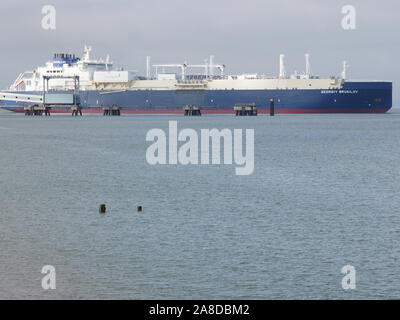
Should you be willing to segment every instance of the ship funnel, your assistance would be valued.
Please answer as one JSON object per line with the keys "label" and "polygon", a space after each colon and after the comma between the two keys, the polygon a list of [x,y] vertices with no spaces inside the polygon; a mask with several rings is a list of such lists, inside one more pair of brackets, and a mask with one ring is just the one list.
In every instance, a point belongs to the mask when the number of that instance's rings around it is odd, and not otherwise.
{"label": "ship funnel", "polygon": [[285,55],[283,54],[281,54],[280,57],[280,67],[279,78],[286,78],[286,74],[284,62]]}
{"label": "ship funnel", "polygon": [[306,66],[306,70],[305,72],[306,78],[310,78],[311,74],[310,56],[310,54],[305,54]]}

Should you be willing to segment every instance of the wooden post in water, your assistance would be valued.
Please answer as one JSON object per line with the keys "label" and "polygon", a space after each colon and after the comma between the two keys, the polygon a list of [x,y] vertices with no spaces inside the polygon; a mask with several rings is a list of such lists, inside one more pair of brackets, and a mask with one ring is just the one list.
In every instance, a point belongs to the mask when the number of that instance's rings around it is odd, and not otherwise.
{"label": "wooden post in water", "polygon": [[104,204],[100,204],[99,207],[99,213],[103,213],[102,214],[106,213],[106,205]]}

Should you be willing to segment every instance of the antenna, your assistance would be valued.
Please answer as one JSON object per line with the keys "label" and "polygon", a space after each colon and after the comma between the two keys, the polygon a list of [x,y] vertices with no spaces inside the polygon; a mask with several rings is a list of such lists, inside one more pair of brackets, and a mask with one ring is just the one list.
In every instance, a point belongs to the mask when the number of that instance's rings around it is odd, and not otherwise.
{"label": "antenna", "polygon": [[105,63],[106,69],[108,72],[108,66],[110,63],[110,55],[108,55],[107,54]]}
{"label": "antenna", "polygon": [[89,61],[90,59],[90,53],[92,49],[90,46],[85,45],[84,48],[84,55],[83,60],[85,61]]}
{"label": "antenna", "polygon": [[204,66],[205,68],[205,78],[208,78],[208,70],[209,68],[208,59],[206,59],[204,60],[205,64]]}
{"label": "antenna", "polygon": [[284,54],[280,54],[280,67],[279,78],[286,78],[286,74],[284,62],[285,55]]}
{"label": "antenna", "polygon": [[306,78],[310,78],[311,74],[310,56],[311,55],[307,53],[306,55],[305,53],[306,65]]}
{"label": "antenna", "polygon": [[343,61],[343,68],[342,75],[342,79],[346,80],[347,74],[347,69],[349,66],[346,61]]}
{"label": "antenna", "polygon": [[146,58],[146,75],[147,79],[150,79],[151,77],[151,69],[150,64],[151,58],[152,57],[148,56]]}
{"label": "antenna", "polygon": [[214,56],[212,55],[210,56],[209,65],[209,74],[211,78],[212,78],[214,74],[214,69],[213,71],[214,65]]}

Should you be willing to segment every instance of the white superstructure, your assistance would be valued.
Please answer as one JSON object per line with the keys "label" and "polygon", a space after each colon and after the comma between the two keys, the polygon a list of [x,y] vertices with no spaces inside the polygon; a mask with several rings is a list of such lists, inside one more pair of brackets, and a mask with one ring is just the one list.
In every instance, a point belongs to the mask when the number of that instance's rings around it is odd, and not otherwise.
{"label": "white superstructure", "polygon": [[136,77],[136,73],[122,70],[113,70],[113,64],[108,55],[105,61],[102,59],[91,59],[90,55],[91,47],[85,46],[82,59],[77,58],[73,55],[65,54],[55,54],[53,60],[46,62],[45,66],[38,67],[32,71],[27,71],[20,75],[10,88],[11,90],[24,91],[43,91],[43,76],[49,76],[54,77],[49,83],[49,90],[72,90],[74,87],[74,81],[67,77],[79,76],[80,84],[80,90],[87,90],[97,80],[99,83],[112,81],[118,83],[130,81]]}
{"label": "white superstructure", "polygon": [[333,89],[343,87],[347,65],[345,63],[342,78],[331,77],[322,79],[311,74],[310,55],[306,53],[306,69],[304,74],[287,76],[284,61],[284,55],[280,54],[280,63],[279,76],[275,77],[261,76],[255,73],[235,75],[225,75],[225,65],[215,63],[214,55],[204,61],[204,64],[188,64],[187,62],[171,64],[150,64],[150,56],[146,57],[146,77],[139,77],[135,71],[119,70],[114,68],[109,56],[105,59],[91,59],[91,47],[85,46],[82,60],[70,54],[55,54],[53,60],[47,62],[44,66],[20,74],[9,90],[16,91],[43,91],[43,76],[52,77],[47,86],[49,90],[74,90],[74,81],[68,77],[79,76],[80,90],[194,90],[257,90],[280,89],[285,90],[308,89]]}

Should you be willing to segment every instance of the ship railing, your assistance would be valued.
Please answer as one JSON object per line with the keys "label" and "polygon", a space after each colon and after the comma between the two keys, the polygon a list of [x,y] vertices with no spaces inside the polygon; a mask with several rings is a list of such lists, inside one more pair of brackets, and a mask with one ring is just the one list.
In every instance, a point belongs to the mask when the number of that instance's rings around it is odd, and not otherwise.
{"label": "ship railing", "polygon": [[176,86],[181,87],[197,87],[204,88],[207,86],[207,82],[206,81],[198,80],[178,80],[176,84]]}
{"label": "ship railing", "polygon": [[177,84],[207,84],[207,82],[203,80],[198,80],[192,79],[190,80],[177,80]]}

